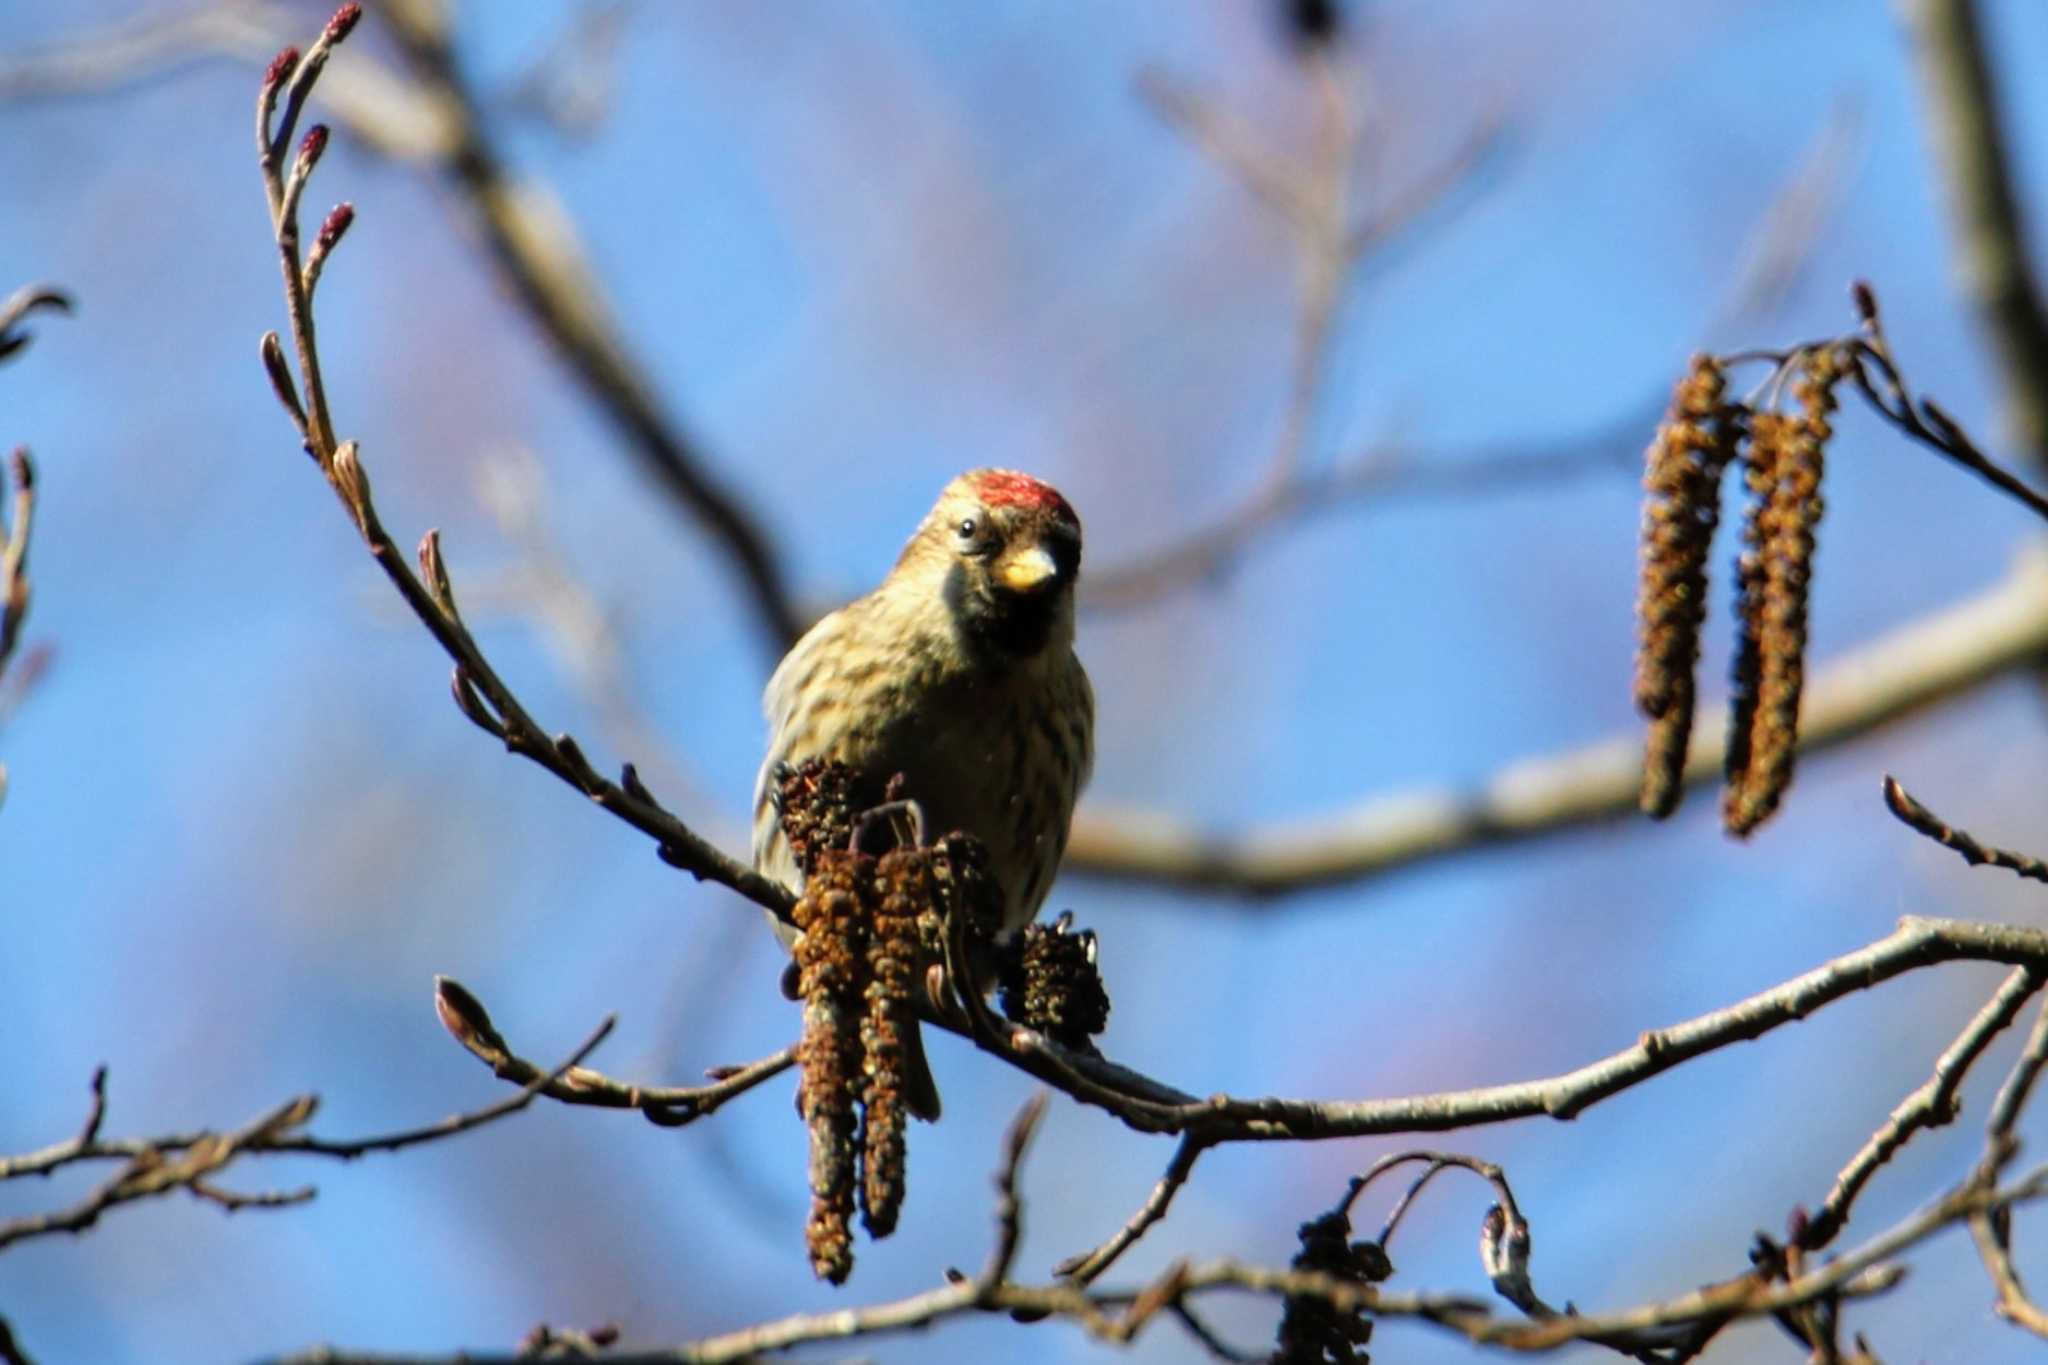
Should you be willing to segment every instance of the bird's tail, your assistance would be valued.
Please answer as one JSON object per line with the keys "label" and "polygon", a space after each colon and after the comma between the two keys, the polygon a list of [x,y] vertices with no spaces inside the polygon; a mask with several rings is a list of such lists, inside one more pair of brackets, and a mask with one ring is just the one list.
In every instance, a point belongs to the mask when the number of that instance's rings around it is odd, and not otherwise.
{"label": "bird's tail", "polygon": [[922,1028],[913,1026],[906,1031],[903,1061],[905,1085],[904,1105],[913,1116],[926,1121],[935,1121],[940,1117],[941,1105],[935,1080],[930,1070],[922,1039]]}

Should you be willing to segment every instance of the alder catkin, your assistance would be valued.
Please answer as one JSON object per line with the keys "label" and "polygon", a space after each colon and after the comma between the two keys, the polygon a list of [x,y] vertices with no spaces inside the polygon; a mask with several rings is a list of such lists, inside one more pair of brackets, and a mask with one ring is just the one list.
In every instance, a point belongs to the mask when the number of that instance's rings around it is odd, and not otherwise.
{"label": "alder catkin", "polygon": [[1699,354],[1675,388],[1667,415],[1647,453],[1638,604],[1639,641],[1634,684],[1635,705],[1649,723],[1639,804],[1646,813],[1662,819],[1678,806],[1696,702],[1695,670],[1705,615],[1708,555],[1719,514],[1719,485],[1742,432],[1739,411],[1722,403],[1725,377],[1717,359]]}
{"label": "alder catkin", "polygon": [[895,1229],[905,1192],[907,1112],[904,1101],[906,1053],[909,1031],[919,1027],[911,997],[919,966],[918,917],[930,909],[935,898],[929,849],[897,849],[883,855],[875,866],[876,895],[867,952],[868,976],[861,1033],[864,1055],[861,1213],[869,1234],[880,1239]]}
{"label": "alder catkin", "polygon": [[1806,352],[1793,387],[1800,412],[1776,418],[1771,461],[1750,480],[1757,566],[1742,577],[1745,592],[1739,606],[1744,628],[1738,648],[1737,707],[1731,719],[1729,784],[1724,802],[1724,821],[1730,833],[1744,837],[1775,812],[1793,778],[1807,643],[1816,530],[1825,509],[1820,493],[1837,387],[1845,372],[1833,347]]}
{"label": "alder catkin", "polygon": [[802,935],[794,946],[804,1007],[799,1059],[802,1072],[797,1105],[809,1131],[812,1204],[805,1234],[815,1274],[833,1283],[843,1283],[853,1267],[850,1227],[856,1181],[856,1101],[861,1072],[859,1012],[862,981],[866,973],[865,945],[870,895],[863,858],[842,849],[820,851],[794,915]]}

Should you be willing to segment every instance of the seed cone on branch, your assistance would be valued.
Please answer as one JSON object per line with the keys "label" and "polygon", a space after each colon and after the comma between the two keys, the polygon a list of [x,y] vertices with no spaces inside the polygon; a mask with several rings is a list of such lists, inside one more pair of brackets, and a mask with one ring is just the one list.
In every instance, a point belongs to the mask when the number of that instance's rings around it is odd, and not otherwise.
{"label": "seed cone on branch", "polygon": [[1707,560],[1719,515],[1719,487],[1742,432],[1741,410],[1722,402],[1726,378],[1717,359],[1699,354],[1675,389],[1668,413],[1646,455],[1645,491],[1638,606],[1639,638],[1634,687],[1636,707],[1650,722],[1639,805],[1657,819],[1673,813],[1679,802],[1696,701],[1695,671],[1706,608]]}
{"label": "seed cone on branch", "polygon": [[[1369,1365],[1370,1357],[1364,1349],[1372,1336],[1373,1322],[1359,1313],[1339,1311],[1326,1300],[1306,1296],[1287,1298],[1271,1365]],[[1350,1242],[1351,1224],[1343,1205],[1299,1226],[1301,1249],[1292,1261],[1293,1269],[1317,1271],[1362,1283],[1379,1283],[1389,1278],[1394,1270],[1382,1246],[1372,1241]]]}
{"label": "seed cone on branch", "polygon": [[1096,938],[1092,931],[1073,932],[1071,915],[1063,915],[1054,923],[1028,925],[1004,959],[1000,999],[1005,1016],[1044,1034],[1073,1051],[1095,1052],[1091,1039],[1105,1028],[1111,1005],[1096,967]]}

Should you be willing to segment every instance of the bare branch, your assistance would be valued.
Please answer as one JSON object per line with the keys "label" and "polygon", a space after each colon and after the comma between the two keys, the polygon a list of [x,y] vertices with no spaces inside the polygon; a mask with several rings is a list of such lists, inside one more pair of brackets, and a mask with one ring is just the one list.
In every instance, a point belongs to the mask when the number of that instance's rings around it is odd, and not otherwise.
{"label": "bare branch", "polygon": [[1283,481],[1266,485],[1248,501],[1157,549],[1091,573],[1083,580],[1081,606],[1092,611],[1120,611],[1145,605],[1175,590],[1220,580],[1261,540],[1307,521],[1365,503],[1504,495],[1556,487],[1580,478],[1636,473],[1639,465],[1641,430],[1654,424],[1656,413],[1647,409],[1610,427],[1533,450],[1527,444],[1457,456],[1422,454],[1393,448],[1367,449],[1346,456],[1326,468],[1304,470]]}
{"label": "bare branch", "polygon": [[73,309],[69,295],[49,285],[27,285],[18,289],[4,300],[0,300],[0,360],[20,352],[29,344],[33,334],[16,328],[33,312],[39,309],[67,314]]}
{"label": "bare branch", "polygon": [[2028,1001],[2043,988],[2044,975],[2035,967],[2016,967],[1998,990],[1936,1061],[1930,1079],[1903,1099],[1886,1121],[1844,1167],[1800,1243],[1806,1251],[1826,1246],[1848,1221],[1851,1206],[1866,1183],[1916,1132],[1951,1123],[1960,1111],[1959,1089],[1968,1071],[1994,1039],[2010,1025]]}
{"label": "bare branch", "polygon": [[[2014,1126],[2048,1058],[2048,1003],[2043,1004],[2027,1041],[1995,1097],[1986,1122],[1986,1153],[1979,1167],[1979,1182],[1990,1182],[2019,1150]],[[1970,1217],[1971,1235],[1996,1292],[1995,1312],[2023,1329],[2048,1338],[2048,1316],[2030,1299],[2011,1257],[2011,1219],[2005,1211],[1984,1211]]]}
{"label": "bare branch", "polygon": [[283,1208],[313,1199],[312,1188],[245,1194],[221,1189],[212,1178],[244,1156],[292,1153],[351,1160],[373,1152],[396,1151],[469,1131],[523,1110],[535,1097],[582,1061],[610,1032],[615,1022],[608,1017],[565,1062],[533,1079],[519,1094],[481,1109],[459,1113],[430,1125],[359,1139],[327,1139],[303,1132],[319,1106],[315,1095],[297,1096],[235,1132],[181,1134],[145,1139],[103,1139],[98,1135],[105,1112],[105,1067],[94,1072],[91,1109],[82,1131],[70,1140],[17,1157],[0,1158],[0,1181],[30,1175],[45,1175],[74,1164],[119,1160],[123,1169],[72,1207],[0,1221],[0,1247],[44,1235],[85,1232],[112,1208],[183,1189],[230,1212],[248,1208]]}
{"label": "bare branch", "polygon": [[1096,1279],[1155,1224],[1164,1218],[1174,1197],[1187,1182],[1200,1155],[1211,1144],[1194,1133],[1184,1134],[1162,1177],[1138,1211],[1108,1240],[1093,1250],[1069,1258],[1055,1267],[1055,1273],[1076,1284],[1087,1286]]}
{"label": "bare branch", "polygon": [[1366,452],[1319,473],[1306,468],[1310,430],[1326,384],[1332,328],[1338,308],[1369,254],[1469,184],[1504,142],[1503,120],[1490,117],[1445,164],[1360,224],[1353,221],[1358,165],[1370,131],[1359,118],[1352,90],[1325,49],[1305,53],[1317,108],[1309,153],[1300,166],[1260,146],[1228,110],[1154,71],[1141,74],[1138,91],[1155,113],[1282,219],[1290,232],[1301,280],[1284,403],[1261,483],[1249,500],[1217,521],[1126,565],[1090,574],[1083,587],[1083,604],[1094,609],[1130,607],[1218,575],[1259,537],[1308,512],[1389,491],[1472,487],[1487,472],[1515,484],[1527,474],[1522,460],[1501,461],[1489,472],[1474,464],[1445,479],[1435,471],[1394,468],[1376,452]]}
{"label": "bare branch", "polygon": [[[1853,375],[1870,404],[1898,429],[1963,468],[1974,473],[2044,519],[2048,519],[2048,499],[1988,457],[1937,402],[1912,392],[1886,338],[1875,293],[1867,283],[1858,281],[1853,291],[1863,325],[1863,337],[1847,344],[1854,364]],[[1877,370],[1875,381],[1869,372]]]}
{"label": "bare branch", "polygon": [[[1186,1323],[1179,1310],[1198,1297],[1229,1290],[1324,1300],[1339,1310],[1429,1324],[1470,1342],[1525,1353],[1550,1351],[1572,1342],[1638,1339],[1666,1328],[1691,1327],[1701,1344],[1727,1323],[1787,1312],[1816,1302],[1878,1294],[1897,1284],[1905,1272],[1891,1258],[1974,1214],[1996,1212],[2048,1195],[2048,1171],[2037,1171],[2011,1186],[1996,1188],[1968,1182],[1851,1253],[1778,1284],[1753,1274],[1677,1297],[1607,1314],[1561,1314],[1534,1322],[1497,1318],[1473,1298],[1451,1295],[1394,1295],[1367,1284],[1321,1272],[1268,1269],[1231,1260],[1176,1264],[1136,1290],[1092,1291],[1067,1283],[1028,1285],[956,1275],[947,1285],[891,1302],[821,1314],[804,1314],[671,1348],[607,1354],[616,1365],[721,1365],[810,1342],[872,1337],[919,1328],[975,1312],[1005,1312],[1024,1321],[1065,1318],[1104,1342],[1128,1344],[1161,1315]],[[391,1365],[451,1361],[450,1357],[374,1355],[323,1348],[279,1361],[277,1365]],[[465,1353],[459,1359],[478,1365],[515,1358]],[[999,1214],[998,1254],[1008,1234]]]}
{"label": "bare branch", "polygon": [[[1210,1144],[1243,1141],[1292,1141],[1446,1131],[1541,1116],[1562,1120],[1708,1052],[1761,1036],[1842,998],[1911,971],[1950,961],[1990,961],[2048,973],[2048,930],[1907,916],[1892,935],[1741,1001],[1670,1027],[1648,1031],[1631,1047],[1563,1074],[1525,1082],[1380,1100],[1243,1099],[1222,1095],[1179,1103],[1163,1102],[1087,1073],[1086,1063],[1014,1024],[988,1049],[1082,1101],[1106,1109],[1140,1132],[1194,1133]],[[1171,1090],[1139,1076],[1149,1091]]]}
{"label": "bare branch", "polygon": [[35,1365],[17,1340],[10,1325],[4,1317],[0,1317],[0,1365]]}
{"label": "bare branch", "polygon": [[[485,132],[479,104],[456,72],[445,34],[426,9],[416,4],[379,6],[415,69],[409,81],[368,56],[353,56],[344,73],[320,76],[338,121],[379,154],[433,168],[446,178],[479,228],[506,283],[593,401],[611,419],[654,482],[703,523],[740,573],[757,616],[778,652],[799,634],[808,616],[790,597],[777,553],[761,525],[712,474],[694,439],[660,411],[643,366],[630,354],[601,302],[602,295],[571,224],[546,186],[509,176]],[[232,1],[95,31],[57,49],[0,62],[0,100],[48,97],[121,85],[190,60],[218,55],[259,62],[275,52],[298,19],[283,5]]]}
{"label": "bare branch", "polygon": [[[1076,821],[1065,865],[1068,871],[1241,895],[1270,896],[1323,885],[1358,881],[1421,862],[1620,819],[1633,814],[1640,781],[1640,735],[1632,730],[1580,750],[1519,760],[1471,790],[1428,788],[1390,793],[1314,820],[1233,833],[1195,827],[1163,812],[1085,807]],[[1801,723],[1801,753],[1828,749],[2037,662],[2048,652],[2048,558],[2028,551],[2004,581],[1976,597],[1902,627],[1839,658],[1809,679]],[[1683,777],[1688,787],[1714,781],[1721,775],[1727,732],[1725,708],[1702,718],[1694,733]]]}
{"label": "bare branch", "polygon": [[[268,150],[261,162],[283,273],[292,347],[298,356],[303,404],[294,403],[274,357],[282,347],[266,338],[262,350],[273,387],[386,577],[456,665],[455,696],[467,716],[504,742],[508,750],[534,761],[614,815],[655,838],[662,858],[704,879],[718,881],[786,919],[793,899],[786,889],[718,849],[653,800],[638,780],[609,781],[590,764],[572,737],[544,732],[489,663],[456,608],[434,532],[421,545],[420,560],[432,583],[422,581],[382,525],[354,442],[337,442],[322,378],[313,318],[311,282],[301,255],[297,197],[317,158],[318,141],[311,132],[289,176],[280,149],[291,146],[296,112],[311,88],[314,46],[305,59],[275,66],[263,85],[258,108],[259,142]],[[268,111],[277,101],[276,86],[288,79],[291,89],[273,132]],[[319,239],[328,249],[340,237],[336,210],[323,228]],[[322,42],[336,41],[347,25],[330,24]]]}
{"label": "bare branch", "polygon": [[2030,1300],[2011,1258],[2009,1248],[2000,1244],[1995,1233],[1994,1213],[1974,1213],[1969,1220],[1973,1239],[1992,1279],[1997,1295],[1994,1309],[1999,1315],[2017,1326],[2038,1336],[2048,1338],[2048,1314]]}
{"label": "bare branch", "polygon": [[417,0],[402,0],[381,10],[419,82],[449,118],[451,139],[438,165],[485,241],[501,276],[583,389],[628,440],[629,447],[658,485],[699,519],[738,569],[753,607],[778,654],[800,634],[807,620],[790,595],[778,555],[760,523],[710,471],[697,442],[661,411],[642,365],[629,354],[602,302],[602,293],[565,214],[542,186],[513,178],[485,130],[475,99],[458,73],[443,23]]}
{"label": "bare branch", "polygon": [[26,447],[16,447],[9,462],[9,473],[13,485],[12,512],[0,525],[0,571],[0,675],[4,675],[8,662],[16,647],[30,601],[30,581],[26,572],[36,495],[34,467]]}
{"label": "bare branch", "polygon": [[1990,338],[2019,442],[2038,467],[2048,467],[2048,305],[2044,305],[2014,182],[2011,155],[2000,113],[2000,94],[1989,61],[1975,0],[1899,0],[1899,9],[1911,28],[1936,163],[1947,184],[1961,283]]}
{"label": "bare branch", "polygon": [[793,1045],[745,1066],[718,1068],[712,1085],[700,1087],[647,1087],[619,1081],[578,1065],[549,1073],[513,1053],[476,997],[458,982],[446,977],[436,977],[436,1006],[446,1030],[467,1050],[490,1068],[501,1079],[530,1088],[539,1083],[538,1093],[567,1104],[640,1110],[654,1124],[678,1127],[710,1114],[726,1102],[794,1066],[797,1050]]}
{"label": "bare branch", "polygon": [[1966,831],[1951,826],[1910,795],[1894,777],[1887,775],[1884,781],[1884,795],[1889,810],[1903,823],[1937,843],[1956,852],[1965,862],[1974,866],[1986,864],[2011,871],[2020,877],[2040,881],[2048,881],[2048,863],[2036,857],[1982,844]]}

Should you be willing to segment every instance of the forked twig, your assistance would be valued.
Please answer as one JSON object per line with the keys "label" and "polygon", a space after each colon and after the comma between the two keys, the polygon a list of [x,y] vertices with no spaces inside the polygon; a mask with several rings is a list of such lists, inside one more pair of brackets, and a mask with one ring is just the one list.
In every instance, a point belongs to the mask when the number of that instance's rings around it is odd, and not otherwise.
{"label": "forked twig", "polygon": [[339,496],[380,568],[455,663],[452,684],[457,704],[471,721],[503,742],[510,751],[536,762],[612,814],[655,838],[663,859],[700,877],[726,885],[785,919],[794,900],[786,889],[713,846],[654,800],[628,765],[616,783],[596,771],[572,737],[542,731],[487,659],[459,613],[435,531],[420,541],[418,576],[380,522],[355,442],[337,440],[322,378],[312,308],[320,269],[354,219],[353,207],[343,204],[327,216],[310,255],[302,260],[298,203],[327,143],[326,129],[315,124],[286,169],[286,157],[298,116],[331,50],[353,28],[360,11],[352,5],[343,7],[304,56],[287,48],[266,72],[257,109],[259,158],[283,272],[291,341],[299,362],[296,385],[276,334],[266,334],[260,352],[272,385],[312,456]]}
{"label": "forked twig", "polygon": [[549,1072],[513,1052],[478,999],[458,982],[446,977],[436,977],[436,1011],[450,1035],[501,1079],[527,1087],[540,1083],[539,1094],[566,1104],[638,1110],[653,1123],[669,1127],[681,1126],[712,1113],[724,1103],[794,1066],[797,1050],[793,1045],[745,1066],[717,1068],[711,1085],[699,1087],[650,1087],[625,1083],[578,1065]]}
{"label": "forked twig", "polygon": [[298,1095],[236,1131],[175,1134],[143,1139],[107,1139],[99,1136],[106,1110],[105,1067],[94,1072],[90,1110],[80,1133],[61,1143],[13,1157],[0,1157],[0,1181],[49,1174],[76,1164],[121,1161],[123,1168],[71,1207],[0,1221],[0,1248],[39,1236],[85,1232],[113,1208],[181,1190],[229,1211],[289,1207],[314,1198],[312,1187],[248,1194],[221,1189],[213,1178],[245,1156],[296,1154],[350,1160],[375,1152],[392,1152],[440,1140],[487,1125],[525,1109],[535,1097],[580,1064],[609,1034],[615,1022],[608,1017],[564,1062],[534,1078],[516,1094],[488,1106],[416,1127],[354,1139],[328,1139],[303,1131],[318,1110],[317,1096]]}

